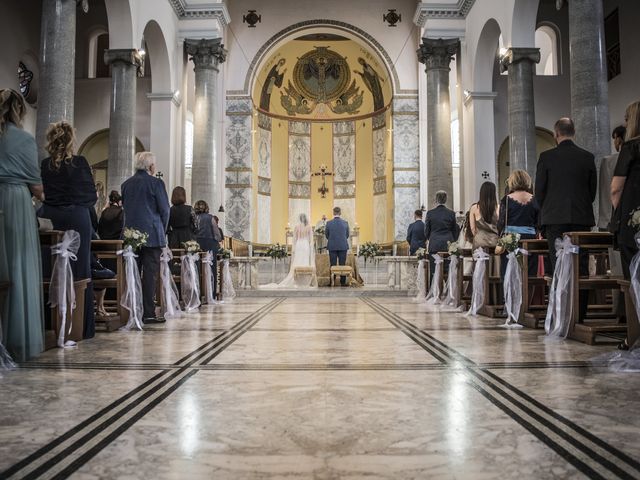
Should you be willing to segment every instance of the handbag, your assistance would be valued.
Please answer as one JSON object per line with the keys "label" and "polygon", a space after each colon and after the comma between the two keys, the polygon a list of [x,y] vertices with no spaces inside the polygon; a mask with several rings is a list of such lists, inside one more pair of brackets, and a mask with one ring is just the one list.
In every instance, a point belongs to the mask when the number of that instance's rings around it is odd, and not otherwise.
{"label": "handbag", "polygon": [[[506,195],[505,198],[505,224],[502,233],[503,235],[506,230],[508,225],[508,195]],[[494,251],[496,255],[502,255],[505,251],[504,246],[497,244]]]}

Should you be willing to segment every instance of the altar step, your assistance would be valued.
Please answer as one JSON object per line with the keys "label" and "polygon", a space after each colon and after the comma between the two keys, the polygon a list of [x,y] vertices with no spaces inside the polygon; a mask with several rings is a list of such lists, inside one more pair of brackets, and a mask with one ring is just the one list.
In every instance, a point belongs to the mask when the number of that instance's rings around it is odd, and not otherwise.
{"label": "altar step", "polygon": [[316,298],[321,297],[408,297],[416,294],[407,290],[397,290],[386,288],[365,287],[360,288],[352,287],[323,287],[316,289],[278,289],[236,290],[237,297],[247,298],[251,297],[255,298],[274,297],[312,297]]}

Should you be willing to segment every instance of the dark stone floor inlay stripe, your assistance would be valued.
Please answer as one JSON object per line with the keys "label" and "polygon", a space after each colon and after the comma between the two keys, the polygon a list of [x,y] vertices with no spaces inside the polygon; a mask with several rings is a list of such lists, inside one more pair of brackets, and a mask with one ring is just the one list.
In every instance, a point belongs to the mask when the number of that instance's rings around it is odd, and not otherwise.
{"label": "dark stone floor inlay stripe", "polygon": [[447,365],[460,369],[467,378],[467,383],[484,397],[575,467],[590,478],[618,478],[629,479],[640,478],[640,464],[629,456],[551,409],[545,406],[495,374],[482,367],[446,344],[370,298],[360,299],[437,359]]}

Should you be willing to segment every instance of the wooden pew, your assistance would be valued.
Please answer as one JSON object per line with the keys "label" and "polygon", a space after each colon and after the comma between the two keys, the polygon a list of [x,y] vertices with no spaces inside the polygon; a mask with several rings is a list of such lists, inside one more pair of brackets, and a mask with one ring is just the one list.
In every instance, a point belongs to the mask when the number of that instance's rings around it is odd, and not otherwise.
{"label": "wooden pew", "polygon": [[[205,302],[208,297],[208,283],[206,280],[206,273],[204,260],[206,256],[206,252],[201,252],[200,273],[201,298],[203,303]],[[216,283],[215,287],[216,295],[214,299],[218,301],[222,300],[221,286],[222,284],[222,267],[221,263],[223,258],[218,254],[216,265]]]}
{"label": "wooden pew", "polygon": [[183,249],[171,249],[172,254],[173,258],[169,265],[171,270],[174,282],[176,286],[178,292],[179,300],[182,300],[181,283],[181,257],[185,255],[186,251]]}
{"label": "wooden pew", "polygon": [[627,341],[630,346],[633,346],[640,338],[640,324],[634,303],[631,296],[631,288],[630,281],[626,280],[619,280],[618,282],[623,293],[624,297],[627,326]]}
{"label": "wooden pew", "polygon": [[[530,328],[543,328],[547,310],[547,305],[544,300],[542,304],[533,304],[533,296],[535,289],[541,289],[544,293],[543,298],[546,299],[547,282],[544,277],[533,276],[529,276],[528,265],[528,260],[524,257],[520,263],[522,278],[522,297],[523,301],[520,315],[518,323]],[[548,256],[548,243],[546,239],[530,239],[521,241],[522,248],[528,251],[530,255]]]}
{"label": "wooden pew", "polygon": [[116,276],[112,279],[93,279],[94,289],[114,289],[116,293],[116,301],[105,301],[105,309],[111,312],[115,312],[117,316],[105,317],[96,316],[96,325],[103,325],[107,332],[115,331],[127,323],[129,316],[128,310],[120,305],[120,302],[125,289],[125,274],[123,257],[116,253],[123,249],[123,240],[92,240],[91,245],[92,253],[100,260],[109,260],[109,263],[115,262],[116,267],[115,270]]}
{"label": "wooden pew", "polygon": [[[621,278],[605,275],[580,277],[579,270],[579,255],[572,255],[572,272],[574,280],[573,285],[573,304],[571,322],[568,333],[568,337],[591,345],[595,344],[597,335],[603,333],[613,333],[626,332],[627,326],[620,323],[611,305],[611,311],[606,313],[605,318],[600,315],[588,315],[584,322],[579,322],[579,289],[588,290],[616,290],[620,288],[619,282]],[[564,234],[570,238],[572,243],[580,248],[581,252],[585,251],[591,254],[598,254],[607,251],[613,244],[613,234],[601,232],[571,232]],[[603,306],[598,305],[596,310],[601,311]]]}
{"label": "wooden pew", "polygon": [[[247,257],[249,254],[249,243],[245,241],[233,238],[231,240],[231,249],[235,257]],[[256,255],[254,251],[254,256]]]}
{"label": "wooden pew", "polygon": [[[460,258],[460,264],[462,265],[462,269],[463,275],[461,276],[462,280],[462,287],[460,291],[461,298],[461,302],[466,305],[470,305],[472,292],[472,283],[473,277],[472,272],[468,275],[464,275],[464,268],[465,258],[467,261],[472,260],[473,254],[473,250],[469,248],[465,249],[460,249],[462,254]],[[466,282],[467,288],[465,289],[464,287]]]}
{"label": "wooden pew", "polygon": [[504,304],[499,303],[498,299],[501,291],[503,282],[499,274],[495,276],[492,271],[494,269],[500,272],[500,263],[502,259],[500,255],[495,255],[495,248],[489,248],[483,247],[483,250],[491,257],[487,263],[484,278],[484,299],[482,307],[478,310],[478,314],[492,318],[505,317]]}

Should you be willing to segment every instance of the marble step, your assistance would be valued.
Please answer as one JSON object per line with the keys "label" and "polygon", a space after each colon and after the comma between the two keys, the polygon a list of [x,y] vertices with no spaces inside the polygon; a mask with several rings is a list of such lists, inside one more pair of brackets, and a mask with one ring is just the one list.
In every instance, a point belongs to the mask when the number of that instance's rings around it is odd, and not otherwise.
{"label": "marble step", "polygon": [[236,293],[238,297],[262,297],[260,298],[269,297],[338,297],[408,297],[416,294],[407,290],[397,290],[385,288],[369,288],[365,287],[361,288],[339,287],[322,287],[317,289],[267,289],[247,290],[237,289]]}

